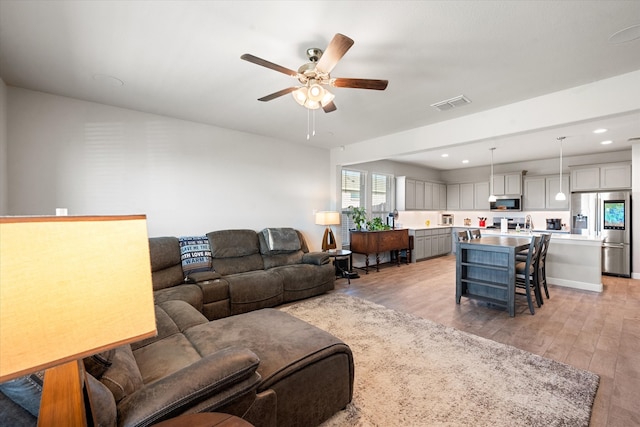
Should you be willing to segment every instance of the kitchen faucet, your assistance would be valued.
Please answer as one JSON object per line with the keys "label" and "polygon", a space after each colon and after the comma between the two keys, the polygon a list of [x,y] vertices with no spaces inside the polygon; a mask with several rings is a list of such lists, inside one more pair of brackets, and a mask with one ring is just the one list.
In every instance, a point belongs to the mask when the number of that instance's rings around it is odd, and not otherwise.
{"label": "kitchen faucet", "polygon": [[525,222],[525,229],[528,229],[530,232],[533,231],[534,227],[533,222],[531,215],[526,215]]}

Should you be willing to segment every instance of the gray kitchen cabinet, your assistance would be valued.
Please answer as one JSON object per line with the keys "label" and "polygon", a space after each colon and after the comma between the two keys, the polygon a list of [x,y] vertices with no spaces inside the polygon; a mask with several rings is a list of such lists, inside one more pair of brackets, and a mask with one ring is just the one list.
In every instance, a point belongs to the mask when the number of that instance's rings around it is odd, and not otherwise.
{"label": "gray kitchen cabinet", "polygon": [[416,235],[414,238],[414,245],[415,259],[417,260],[425,258],[424,247],[425,238],[424,235],[418,236],[417,232],[420,232],[420,230],[416,230]]}
{"label": "gray kitchen cabinet", "polygon": [[416,180],[409,178],[405,176],[401,176],[396,178],[396,210],[414,210],[416,206],[416,200],[415,196],[416,188]]}
{"label": "gray kitchen cabinet", "polygon": [[438,207],[434,206],[435,209],[442,210],[447,209],[447,190],[445,184],[434,184],[434,204],[435,206],[435,200],[438,200]]}
{"label": "gray kitchen cabinet", "polygon": [[571,191],[575,191],[598,190],[600,186],[600,169],[596,166],[591,167],[584,167],[571,170]]}
{"label": "gray kitchen cabinet", "polygon": [[460,184],[446,184],[446,204],[447,210],[460,210]]}
{"label": "gray kitchen cabinet", "polygon": [[546,201],[546,182],[545,177],[525,177],[524,182],[523,207],[524,210],[541,210],[545,209]]}
{"label": "gray kitchen cabinet", "polygon": [[435,184],[434,184],[430,182],[424,182],[424,188],[423,192],[424,196],[423,209],[426,210],[430,210],[434,209],[434,205],[433,188]]}
{"label": "gray kitchen cabinet", "polygon": [[524,178],[523,206],[523,210],[527,211],[532,210],[569,210],[570,191],[569,186],[569,176],[564,174],[562,178],[562,190],[568,198],[564,201],[556,201],[555,196],[559,190],[559,176],[555,175],[543,176],[533,176]]}
{"label": "gray kitchen cabinet", "polygon": [[447,199],[446,188],[445,184],[436,183],[418,180],[404,176],[396,177],[396,210],[444,210],[448,208],[446,204]]}
{"label": "gray kitchen cabinet", "polygon": [[520,172],[514,173],[500,174],[494,174],[493,187],[494,195],[522,195],[522,175]]}
{"label": "gray kitchen cabinet", "polygon": [[631,164],[612,164],[610,165],[602,165],[600,168],[600,188],[609,190],[612,189],[631,189]]}
{"label": "gray kitchen cabinet", "polygon": [[560,189],[560,176],[552,176],[545,178],[546,188],[546,197],[545,208],[555,210],[569,210],[570,198],[571,198],[569,186],[569,177],[566,175],[562,175],[562,192],[566,195],[566,200],[560,201],[555,200],[556,195]]}
{"label": "gray kitchen cabinet", "polygon": [[417,261],[437,256],[449,254],[451,251],[451,227],[443,227],[445,228],[422,229],[410,230],[409,234],[414,236],[414,248],[415,260]]}
{"label": "gray kitchen cabinet", "polygon": [[489,182],[480,182],[478,183],[474,183],[474,210],[490,210],[490,205],[488,200],[489,196]]}
{"label": "gray kitchen cabinet", "polygon": [[459,208],[462,210],[474,210],[474,183],[462,183],[464,184],[460,184],[460,194],[459,192],[460,197]]}
{"label": "gray kitchen cabinet", "polygon": [[432,232],[433,231],[429,230],[426,232],[424,246],[425,246],[424,251],[425,258],[428,258],[433,256],[437,254],[437,244],[435,249],[434,251],[433,241],[434,237]]}
{"label": "gray kitchen cabinet", "polygon": [[425,182],[416,180],[415,183],[415,200],[414,209],[419,210],[423,210],[424,208],[425,200],[424,187],[424,183]]}
{"label": "gray kitchen cabinet", "polygon": [[623,162],[625,163],[616,163],[571,167],[571,191],[591,191],[620,189],[631,189],[631,163]]}

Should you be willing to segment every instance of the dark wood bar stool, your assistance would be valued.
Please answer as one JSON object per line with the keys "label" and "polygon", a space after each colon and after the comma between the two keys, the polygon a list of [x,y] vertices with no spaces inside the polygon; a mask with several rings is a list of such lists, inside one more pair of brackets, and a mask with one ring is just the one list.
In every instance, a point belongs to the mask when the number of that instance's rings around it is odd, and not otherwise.
{"label": "dark wood bar stool", "polygon": [[[516,273],[515,293],[526,296],[529,309],[532,315],[535,313],[531,296],[532,290],[539,308],[542,304],[542,299],[540,290],[536,283],[537,269],[537,263],[541,250],[541,243],[543,240],[541,236],[534,236],[531,240],[527,253],[527,257],[526,261],[517,263],[515,267]],[[518,292],[518,289],[523,289],[525,292]]]}

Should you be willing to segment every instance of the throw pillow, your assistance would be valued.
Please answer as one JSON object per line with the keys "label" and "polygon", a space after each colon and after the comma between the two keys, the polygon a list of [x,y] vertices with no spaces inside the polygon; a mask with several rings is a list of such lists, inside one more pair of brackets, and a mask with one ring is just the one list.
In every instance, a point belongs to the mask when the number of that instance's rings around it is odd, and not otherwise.
{"label": "throw pillow", "polygon": [[181,255],[182,268],[186,277],[195,272],[210,271],[212,266],[212,257],[210,245],[207,236],[188,236],[179,238]]}
{"label": "throw pillow", "polygon": [[267,228],[261,231],[267,247],[261,252],[266,255],[271,255],[281,253],[297,251],[301,249],[300,239],[295,229],[291,228]]}

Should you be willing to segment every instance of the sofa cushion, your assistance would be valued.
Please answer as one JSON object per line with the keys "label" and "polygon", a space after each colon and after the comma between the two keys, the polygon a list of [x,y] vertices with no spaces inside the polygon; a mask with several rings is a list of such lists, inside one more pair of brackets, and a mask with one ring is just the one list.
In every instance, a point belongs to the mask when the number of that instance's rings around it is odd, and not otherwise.
{"label": "sofa cushion", "polygon": [[182,283],[178,286],[174,286],[154,291],[154,301],[156,305],[170,300],[181,300],[187,302],[195,308],[200,311],[202,310],[203,298],[202,291],[198,285]]}
{"label": "sofa cushion", "polygon": [[212,254],[212,268],[222,276],[264,269],[262,257],[259,252],[258,240],[258,236],[256,232],[252,230],[222,230],[208,233]]}
{"label": "sofa cushion", "polygon": [[116,402],[118,402],[127,396],[133,393],[143,386],[142,376],[140,372],[132,351],[130,345],[125,345],[117,348],[112,361],[112,364],[103,375],[100,381],[111,391]]}
{"label": "sofa cushion", "polygon": [[260,241],[260,250],[263,255],[270,255],[293,252],[301,249],[301,244],[296,230],[292,228],[264,228],[261,232],[263,238]]}
{"label": "sofa cushion", "polygon": [[157,290],[175,286],[184,282],[184,275],[182,269],[179,240],[175,237],[157,237],[153,238],[149,238],[149,245],[152,276],[153,289]]}
{"label": "sofa cushion", "polygon": [[229,284],[229,290],[231,309],[232,314],[237,314],[268,307],[273,307],[283,302],[283,284],[282,277],[273,271],[258,270],[223,277]]}
{"label": "sofa cushion", "polygon": [[211,253],[209,241],[207,236],[185,236],[179,238],[182,269],[186,277],[190,277],[191,273],[210,271],[211,269]]}
{"label": "sofa cushion", "polygon": [[247,256],[259,253],[258,240],[257,233],[253,230],[222,230],[206,233],[210,243],[212,258],[231,258]]}
{"label": "sofa cushion", "polygon": [[301,264],[303,261],[303,257],[305,254],[300,250],[297,251],[282,253],[271,255],[263,255],[263,261],[265,269],[270,269],[276,267],[290,265]]}

